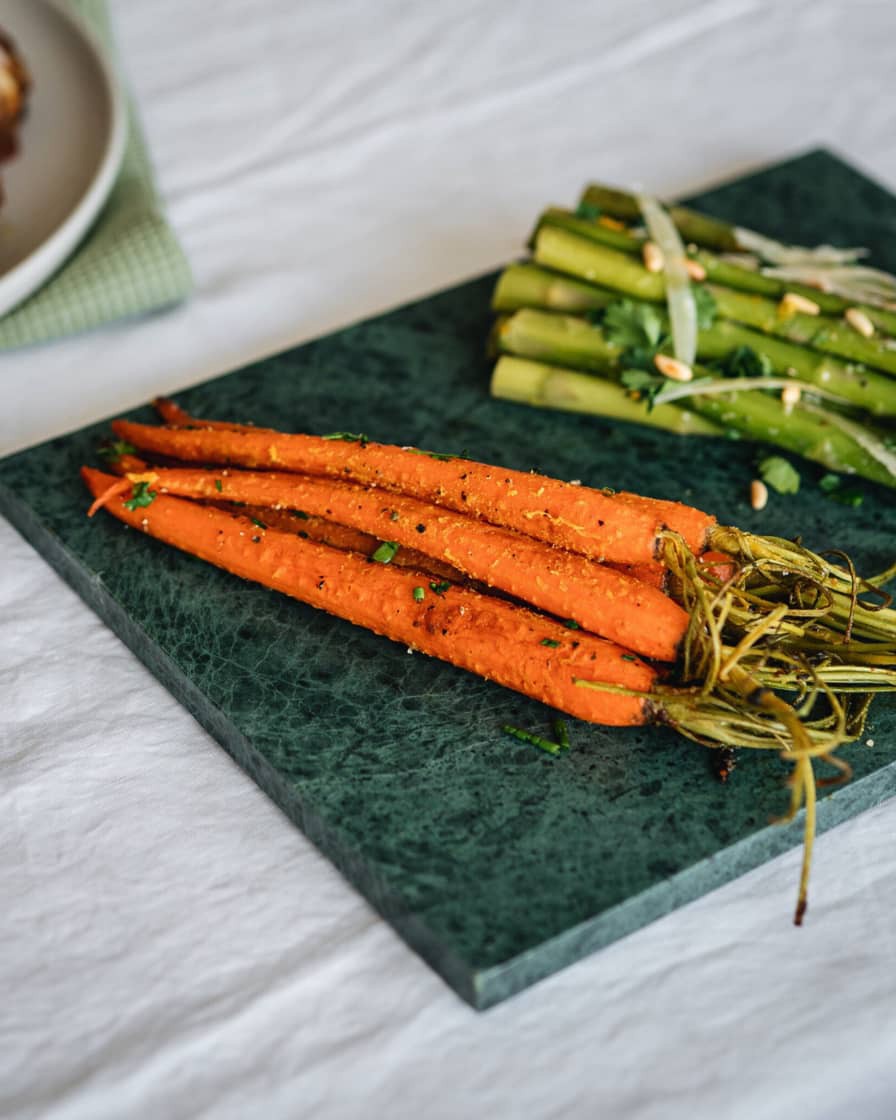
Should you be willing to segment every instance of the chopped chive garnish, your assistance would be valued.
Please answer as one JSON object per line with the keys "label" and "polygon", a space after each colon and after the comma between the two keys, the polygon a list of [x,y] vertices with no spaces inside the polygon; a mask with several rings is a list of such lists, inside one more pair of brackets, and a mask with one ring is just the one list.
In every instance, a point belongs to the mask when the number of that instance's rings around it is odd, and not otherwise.
{"label": "chopped chive garnish", "polygon": [[426,456],[436,460],[448,462],[460,457],[452,454],[439,453],[416,448],[409,448],[405,449],[412,453]]}
{"label": "chopped chive garnish", "polygon": [[362,447],[366,446],[369,441],[368,437],[362,433],[339,432],[327,433],[320,438],[327,440],[339,440],[349,442],[358,442]]}
{"label": "chopped chive garnish", "polygon": [[631,662],[635,662],[637,659],[634,655],[628,654],[623,654],[621,658],[623,660]]}
{"label": "chopped chive garnish", "polygon": [[253,525],[264,530],[267,530],[267,525],[259,519],[252,517],[250,519]]}
{"label": "chopped chive garnish", "polygon": [[559,647],[561,643],[555,639],[547,638],[542,638],[540,644],[551,648],[555,648]]}
{"label": "chopped chive garnish", "polygon": [[447,581],[442,581],[440,582],[431,582],[429,586],[432,591],[437,595],[441,595],[451,587],[451,583]]}
{"label": "chopped chive garnish", "polygon": [[216,479],[214,483],[215,487],[218,492],[222,492],[223,486],[222,480]]}
{"label": "chopped chive garnish", "polygon": [[580,629],[580,625],[576,621],[572,619],[563,620],[563,625],[567,628],[572,630],[576,630]]}
{"label": "chopped chive garnish", "polygon": [[569,737],[567,724],[565,720],[558,718],[553,721],[553,727],[559,746],[564,749],[570,749],[571,745]]}
{"label": "chopped chive garnish", "polygon": [[554,756],[560,753],[562,748],[559,744],[547,739],[511,725],[502,725],[501,731],[521,741],[532,745]]}
{"label": "chopped chive garnish", "polygon": [[389,541],[383,541],[372,555],[371,559],[376,562],[386,564],[391,562],[398,550],[399,546],[397,542]]}
{"label": "chopped chive garnish", "polygon": [[305,520],[309,520],[309,515],[303,511],[297,510],[292,511],[292,516],[297,519]]}
{"label": "chopped chive garnish", "polygon": [[124,507],[134,512],[137,508],[147,507],[152,503],[156,496],[156,492],[148,489],[149,483],[145,482],[138,482],[133,485],[131,498],[124,502]]}
{"label": "chopped chive garnish", "polygon": [[420,602],[424,600],[425,596],[425,592],[424,588],[419,586],[414,588],[413,592],[413,596],[416,602]]}
{"label": "chopped chive garnish", "polygon": [[120,458],[125,455],[136,454],[137,447],[126,441],[120,440],[114,442],[110,445],[100,448],[98,454],[103,458],[111,460]]}

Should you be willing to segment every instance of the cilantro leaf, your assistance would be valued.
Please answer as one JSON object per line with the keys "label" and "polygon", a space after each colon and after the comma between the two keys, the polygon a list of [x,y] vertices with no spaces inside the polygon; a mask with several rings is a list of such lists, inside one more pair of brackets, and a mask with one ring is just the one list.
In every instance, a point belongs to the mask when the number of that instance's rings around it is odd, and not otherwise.
{"label": "cilantro leaf", "polygon": [[770,456],[761,460],[758,465],[760,476],[767,485],[780,494],[792,494],[798,492],[800,485],[800,476],[789,461],[780,456]]}
{"label": "cilantro leaf", "polygon": [[863,504],[864,496],[860,490],[844,488],[844,483],[839,475],[832,473],[827,473],[820,479],[818,485],[827,498],[844,505],[856,508]]}
{"label": "cilantro leaf", "polygon": [[132,497],[124,502],[125,508],[134,511],[139,508],[147,507],[152,503],[157,495],[155,491],[150,491],[148,482],[143,481],[135,483],[132,488]]}
{"label": "cilantro leaf", "polygon": [[131,455],[136,454],[137,448],[132,444],[123,440],[119,440],[100,448],[98,453],[102,458],[110,460],[116,460],[126,455]]}
{"label": "cilantro leaf", "polygon": [[701,284],[696,284],[691,286],[696,308],[697,325],[699,330],[706,330],[712,327],[717,314],[717,304],[715,298],[709,288]]}
{"label": "cilantro leaf", "polygon": [[624,350],[635,349],[648,349],[653,350],[660,344],[663,328],[663,319],[660,311],[651,305],[624,299],[612,303],[606,308],[603,318],[603,328],[608,341]]}
{"label": "cilantro leaf", "polygon": [[766,355],[759,353],[748,346],[738,346],[727,355],[721,364],[722,370],[726,376],[734,378],[740,377],[751,378],[771,376],[774,371],[772,363]]}
{"label": "cilantro leaf", "polygon": [[646,401],[648,413],[652,410],[657,395],[666,384],[666,379],[655,373],[650,373],[642,369],[625,369],[620,376],[620,382],[627,389],[638,394],[639,398]]}

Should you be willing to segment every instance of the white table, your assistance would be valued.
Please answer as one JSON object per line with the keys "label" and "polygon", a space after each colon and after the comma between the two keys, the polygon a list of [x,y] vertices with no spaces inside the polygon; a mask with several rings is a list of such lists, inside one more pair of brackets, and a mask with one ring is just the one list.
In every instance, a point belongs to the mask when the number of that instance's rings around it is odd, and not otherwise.
{"label": "white table", "polygon": [[[822,836],[817,846],[811,914],[801,932],[789,924],[799,852],[787,855],[483,1015],[476,1015],[430,972],[13,531],[0,528],[0,1115],[122,1120],[132,1117],[547,1117],[881,1118],[896,1115],[896,801]],[[576,3],[295,3],[291,0],[120,0],[112,6],[126,68],[142,110],[165,199],[197,275],[196,297],[175,312],[0,359],[2,451],[24,446],[494,266],[516,252],[541,204],[570,201],[591,176],[676,193],[824,142],[896,187],[892,71],[896,21],[891,0],[744,0]]]}

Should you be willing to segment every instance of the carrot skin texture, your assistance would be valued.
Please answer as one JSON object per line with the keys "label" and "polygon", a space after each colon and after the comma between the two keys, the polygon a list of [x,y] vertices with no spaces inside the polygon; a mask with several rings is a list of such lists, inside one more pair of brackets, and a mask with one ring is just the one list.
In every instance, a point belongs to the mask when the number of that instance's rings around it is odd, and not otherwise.
{"label": "carrot skin texture", "polygon": [[[576,633],[527,609],[457,585],[436,593],[426,585],[424,602],[417,602],[413,591],[422,583],[419,572],[373,563],[355,553],[344,552],[282,532],[257,529],[250,520],[198,503],[159,494],[149,506],[127,510],[124,497],[108,503],[107,511],[126,524],[241,577],[256,582],[541,701],[581,719],[610,726],[630,726],[648,723],[653,709],[648,694],[657,674],[624,648],[593,635]],[[644,693],[644,697],[605,693],[576,687],[576,678],[623,686]],[[115,477],[86,467],[80,475],[95,497],[115,482]]]}
{"label": "carrot skin texture", "polygon": [[[232,508],[229,512],[260,520],[270,529],[288,532],[346,551],[353,551],[369,557],[381,546],[382,539],[373,535],[321,517],[310,515],[300,518],[288,510],[277,510],[262,506],[247,506],[243,508]],[[390,563],[398,567],[411,567],[423,572],[430,578],[439,581],[464,582],[464,575],[454,567],[440,562],[415,549],[402,547],[396,553]]]}
{"label": "carrot skin texture", "polygon": [[633,563],[655,560],[659,546],[658,530],[667,525],[681,532],[694,552],[701,552],[714,519],[701,512],[682,505],[625,494],[614,494],[542,476],[457,458],[447,460],[422,452],[369,442],[349,441],[251,428],[160,428],[117,419],[112,426],[117,435],[144,450],[187,461],[216,462],[258,469],[272,469],[327,476],[392,490],[468,514],[601,561]]}
{"label": "carrot skin texture", "polygon": [[524,535],[413,498],[335,480],[277,472],[182,470],[156,470],[154,485],[163,493],[194,499],[220,499],[253,505],[300,510],[421,552],[503,592],[550,613],[576,621],[581,628],[618,642],[637,653],[657,660],[674,661],[690,621],[685,610],[661,592],[608,567]]}

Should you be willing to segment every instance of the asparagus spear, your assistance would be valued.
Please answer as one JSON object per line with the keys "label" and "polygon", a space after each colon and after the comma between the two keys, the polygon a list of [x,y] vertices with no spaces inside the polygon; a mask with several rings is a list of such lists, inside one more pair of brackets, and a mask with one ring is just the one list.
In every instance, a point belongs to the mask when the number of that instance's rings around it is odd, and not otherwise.
{"label": "asparagus spear", "polygon": [[673,405],[659,405],[650,412],[624,388],[615,382],[573,370],[511,356],[502,356],[495,365],[491,383],[492,396],[535,406],[583,413],[650,426],[679,434],[723,436],[723,428],[686,408]]}
{"label": "asparagus spear", "polygon": [[[704,360],[726,358],[735,348],[746,346],[768,358],[775,372],[807,382],[877,416],[896,416],[896,380],[874,371],[863,369],[787,341],[767,336],[737,323],[718,319],[711,326],[698,332],[698,356]],[[619,298],[619,294],[531,265],[511,265],[500,276],[493,298],[493,309],[506,312],[527,308],[579,313],[603,309]],[[567,338],[568,345],[575,341],[575,353],[587,364],[588,347],[596,341],[593,326],[586,324],[573,339]],[[547,333],[550,325],[546,324],[540,330]]]}
{"label": "asparagus spear", "polygon": [[[729,431],[733,430],[760,441],[769,442],[814,461],[839,474],[856,474],[892,487],[896,481],[887,469],[846,433],[829,424],[826,420],[797,407],[785,418],[780,402],[762,392],[745,391],[714,394],[696,393],[687,399],[689,407],[706,419]],[[492,395],[525,403],[604,415],[602,404],[609,381],[596,375],[531,361],[521,362],[502,358],[500,376],[492,379]],[[592,396],[584,386],[583,378],[589,378],[596,383]],[[643,411],[637,422],[650,421],[646,406],[639,404]]]}
{"label": "asparagus spear", "polygon": [[[742,291],[752,292],[772,298],[780,298],[789,292],[802,295],[814,301],[825,314],[840,315],[855,306],[866,315],[875,327],[888,334],[896,335],[896,313],[873,305],[858,303],[808,285],[771,276],[721,259],[712,252],[696,248],[688,255],[705,268],[709,281]],[[615,249],[635,255],[642,254],[645,237],[632,231],[607,228],[595,220],[581,217],[572,211],[551,207],[542,214],[531,240],[532,244],[543,225],[558,228]]]}
{"label": "asparagus spear", "polygon": [[[738,239],[736,226],[681,206],[669,206],[668,211],[684,239],[724,252],[744,251]],[[587,187],[582,197],[583,202],[615,217],[636,222],[641,222],[641,213],[636,197],[630,193],[596,184]]]}
{"label": "asparagus spear", "polygon": [[[782,316],[776,303],[761,296],[743,293],[715,285],[710,287],[721,315],[756,327],[764,332],[896,374],[896,352],[877,340],[865,337],[833,320],[819,316],[798,314]],[[650,272],[635,257],[551,226],[543,226],[535,237],[534,258],[538,263],[651,302],[661,302],[665,296],[665,280],[661,273]]]}

